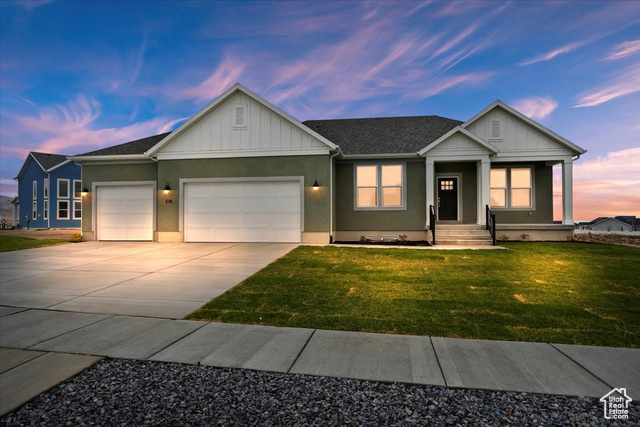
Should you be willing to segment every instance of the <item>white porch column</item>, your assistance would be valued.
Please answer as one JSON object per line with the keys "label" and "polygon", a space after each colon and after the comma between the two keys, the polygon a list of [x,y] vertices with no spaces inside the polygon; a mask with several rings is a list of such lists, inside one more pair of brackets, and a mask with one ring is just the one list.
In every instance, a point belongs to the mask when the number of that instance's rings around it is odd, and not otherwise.
{"label": "white porch column", "polygon": [[562,195],[563,217],[563,224],[568,225],[573,225],[573,188],[572,165],[572,159],[562,161]]}
{"label": "white porch column", "polygon": [[486,225],[486,205],[490,205],[490,172],[491,164],[488,158],[480,160],[480,171],[481,179],[479,180],[481,187],[479,190],[480,199],[479,208],[480,212],[479,216],[481,225]]}
{"label": "white porch column", "polygon": [[435,183],[434,185],[435,174],[434,161],[427,158],[425,162],[426,168],[426,227],[428,230],[431,225],[430,222],[430,207],[432,204],[435,208],[434,197],[434,193]]}

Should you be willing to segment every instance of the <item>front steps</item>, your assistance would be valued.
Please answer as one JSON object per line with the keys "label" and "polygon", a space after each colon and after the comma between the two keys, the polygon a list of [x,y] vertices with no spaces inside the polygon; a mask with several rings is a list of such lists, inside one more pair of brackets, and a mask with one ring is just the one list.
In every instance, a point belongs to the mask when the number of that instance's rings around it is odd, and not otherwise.
{"label": "front steps", "polygon": [[436,223],[436,246],[492,246],[492,241],[491,234],[483,225],[471,224],[440,224]]}

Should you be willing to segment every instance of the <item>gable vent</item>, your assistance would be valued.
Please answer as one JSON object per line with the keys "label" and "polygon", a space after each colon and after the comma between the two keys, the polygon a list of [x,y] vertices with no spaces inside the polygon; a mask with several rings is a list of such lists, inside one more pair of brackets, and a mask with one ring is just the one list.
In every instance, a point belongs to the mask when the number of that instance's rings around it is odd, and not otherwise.
{"label": "gable vent", "polygon": [[492,120],[491,133],[491,137],[492,139],[496,139],[501,138],[500,125],[500,121],[494,120],[493,122]]}
{"label": "gable vent", "polygon": [[247,109],[246,105],[235,105],[233,111],[233,115],[232,119],[233,123],[233,128],[238,129],[247,128]]}

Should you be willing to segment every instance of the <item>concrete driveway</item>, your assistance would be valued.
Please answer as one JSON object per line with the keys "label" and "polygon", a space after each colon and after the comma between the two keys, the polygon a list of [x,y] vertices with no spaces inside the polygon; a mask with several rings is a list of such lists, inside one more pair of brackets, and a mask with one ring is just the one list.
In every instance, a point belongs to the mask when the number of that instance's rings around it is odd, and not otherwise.
{"label": "concrete driveway", "polygon": [[74,244],[0,253],[0,303],[4,308],[17,311],[23,308],[31,308],[88,313],[113,314],[180,319],[295,248],[295,244],[250,243],[192,243],[84,242]]}

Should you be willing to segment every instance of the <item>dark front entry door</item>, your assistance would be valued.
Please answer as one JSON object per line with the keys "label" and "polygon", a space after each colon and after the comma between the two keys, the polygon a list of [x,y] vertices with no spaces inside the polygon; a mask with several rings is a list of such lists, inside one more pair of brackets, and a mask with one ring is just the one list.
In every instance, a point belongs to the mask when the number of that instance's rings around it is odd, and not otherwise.
{"label": "dark front entry door", "polygon": [[439,207],[438,210],[438,220],[451,220],[455,221],[458,220],[458,179],[455,177],[449,177],[447,178],[439,178],[437,179]]}

